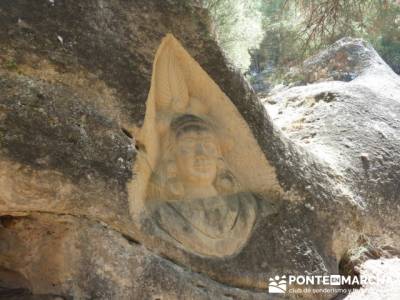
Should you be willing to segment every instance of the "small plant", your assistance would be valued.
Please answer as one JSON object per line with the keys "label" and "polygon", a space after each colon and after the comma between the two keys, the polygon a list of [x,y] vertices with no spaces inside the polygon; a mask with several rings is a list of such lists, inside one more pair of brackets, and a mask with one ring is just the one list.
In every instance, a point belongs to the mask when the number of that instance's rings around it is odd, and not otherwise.
{"label": "small plant", "polygon": [[12,58],[8,60],[4,63],[5,68],[7,68],[9,70],[16,70],[17,68],[17,63],[15,59]]}

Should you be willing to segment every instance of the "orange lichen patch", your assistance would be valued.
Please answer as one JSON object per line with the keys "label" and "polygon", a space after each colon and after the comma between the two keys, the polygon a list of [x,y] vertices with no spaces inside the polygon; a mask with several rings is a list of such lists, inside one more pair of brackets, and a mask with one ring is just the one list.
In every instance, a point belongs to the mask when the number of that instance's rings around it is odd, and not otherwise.
{"label": "orange lichen patch", "polygon": [[306,118],[302,117],[301,118],[293,122],[289,128],[289,130],[294,130],[294,131],[298,130],[302,128],[304,128],[304,123],[305,119]]}

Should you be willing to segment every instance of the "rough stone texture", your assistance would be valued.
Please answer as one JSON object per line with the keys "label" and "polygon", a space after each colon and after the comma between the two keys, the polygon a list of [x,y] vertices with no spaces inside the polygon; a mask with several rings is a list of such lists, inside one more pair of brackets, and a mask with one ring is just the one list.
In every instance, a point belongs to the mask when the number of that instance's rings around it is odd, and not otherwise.
{"label": "rough stone texture", "polygon": [[[285,137],[295,144],[296,149],[301,149],[317,161],[324,164],[323,171],[329,178],[330,188],[323,187],[327,183],[320,180],[305,187],[317,195],[319,187],[328,192],[333,186],[337,188],[337,199],[332,199],[336,206],[332,211],[330,221],[334,220],[331,245],[336,255],[342,255],[345,248],[351,249],[363,243],[365,234],[366,238],[381,246],[388,245],[399,248],[399,224],[397,215],[400,209],[399,202],[400,172],[398,167],[400,160],[400,125],[399,121],[400,109],[400,98],[397,92],[400,87],[400,78],[381,59],[372,47],[361,40],[351,39],[342,39],[323,52],[305,62],[302,72],[308,81],[308,85],[277,89],[262,100],[275,125]],[[329,69],[336,75],[352,72],[352,78],[337,77],[335,81],[329,72],[321,71]],[[310,74],[314,74],[312,78],[306,77]],[[320,208],[315,209],[321,214]]]}
{"label": "rough stone texture", "polygon": [[[398,148],[400,144],[400,125],[398,117],[400,113],[400,99],[397,91],[400,87],[400,79],[381,59],[371,47],[360,40],[342,39],[325,51],[304,63],[305,73],[310,68],[317,70],[328,68],[332,65],[339,66],[337,72],[350,69],[355,75],[351,81],[332,81],[316,83],[282,90],[272,94],[265,102],[274,123],[293,142],[330,166],[334,172],[341,187],[360,208],[371,210],[368,214],[374,213],[389,217],[391,210],[398,209],[400,172],[398,165],[400,158]],[[350,68],[342,62],[327,62],[327,57],[335,57],[335,53],[349,53],[341,60],[349,60]],[[323,74],[318,80],[326,80]],[[388,210],[387,214],[379,210]],[[360,61],[357,66],[353,61]]]}
{"label": "rough stone texture", "polygon": [[377,300],[383,299],[388,300],[395,300],[400,298],[400,286],[397,284],[400,280],[400,260],[396,257],[391,259],[367,260],[361,267],[361,274],[367,278],[371,279],[370,281],[358,290],[353,291],[351,294],[344,299],[348,300],[362,300],[360,299]]}
{"label": "rough stone texture", "polygon": [[[17,268],[28,278],[32,292],[44,299],[54,299],[58,296],[67,299],[232,299],[236,298],[255,299],[264,299],[265,295],[261,292],[250,295],[245,291],[235,288],[225,286],[211,280],[204,275],[194,274],[187,270],[176,265],[172,262],[159,257],[140,245],[126,239],[119,233],[111,229],[106,225],[86,219],[69,216],[55,216],[51,214],[33,214],[28,217],[12,218],[2,218],[3,227],[0,231],[2,251],[1,256],[3,263],[3,276],[10,274],[10,268]],[[13,291],[9,291],[9,296],[19,291],[20,296],[25,296],[16,286]]]}
{"label": "rough stone texture", "polygon": [[[339,261],[348,250],[358,246],[359,236],[399,248],[399,110],[399,78],[382,62],[373,49],[357,40],[342,41],[314,59],[313,66],[336,65],[337,53],[354,54],[348,72],[356,74],[351,81],[319,83],[289,89],[272,94],[264,108],[238,73],[230,69],[216,43],[208,33],[209,21],[204,11],[186,1],[60,1],[4,0],[0,4],[0,209],[2,217],[0,256],[1,279],[9,293],[21,293],[14,299],[72,299],[241,299],[275,299],[265,291],[268,277],[283,274],[334,274],[339,272]],[[137,230],[129,216],[126,183],[133,176],[131,167],[136,155],[134,143],[136,128],[141,126],[151,74],[151,64],[160,41],[166,32],[172,32],[230,98],[247,122],[267,158],[276,169],[280,183],[286,193],[277,199],[260,199],[261,211],[253,235],[239,255],[222,259],[209,259],[191,254]],[[332,295],[304,295],[324,300]]]}

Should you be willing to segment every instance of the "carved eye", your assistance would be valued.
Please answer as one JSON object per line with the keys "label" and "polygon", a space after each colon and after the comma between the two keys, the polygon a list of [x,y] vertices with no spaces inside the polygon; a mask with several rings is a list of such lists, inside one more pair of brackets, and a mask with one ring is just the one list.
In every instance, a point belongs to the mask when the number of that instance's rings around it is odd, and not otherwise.
{"label": "carved eye", "polygon": [[217,153],[217,149],[214,143],[210,141],[208,142],[203,143],[203,146],[208,153],[213,154]]}
{"label": "carved eye", "polygon": [[189,139],[182,140],[179,144],[179,149],[180,153],[185,153],[194,152],[197,142],[196,140],[192,138],[187,138]]}
{"label": "carved eye", "polygon": [[196,139],[192,138],[187,138],[189,139],[185,139],[184,144],[191,146],[194,146],[196,143],[197,142]]}

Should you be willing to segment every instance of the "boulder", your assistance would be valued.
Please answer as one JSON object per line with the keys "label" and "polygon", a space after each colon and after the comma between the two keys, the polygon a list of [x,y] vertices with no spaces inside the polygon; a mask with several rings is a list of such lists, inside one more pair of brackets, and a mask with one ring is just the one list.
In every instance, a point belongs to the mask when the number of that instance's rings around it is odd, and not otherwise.
{"label": "boulder", "polygon": [[[206,11],[190,2],[174,1],[66,1],[1,1],[0,10],[0,211],[2,218],[0,254],[1,278],[5,295],[27,299],[235,299],[295,298],[299,295],[275,296],[267,293],[268,278],[285,274],[338,274],[341,259],[349,249],[359,247],[361,236],[379,245],[388,244],[399,248],[398,200],[399,190],[399,100],[395,92],[400,82],[371,48],[358,40],[342,41],[349,51],[355,47],[358,51],[353,62],[358,75],[348,81],[330,81],[285,89],[270,96],[273,101],[259,101],[241,75],[230,67],[209,31],[210,23]],[[248,125],[263,154],[274,169],[280,188],[276,195],[257,195],[259,210],[256,224],[246,245],[236,255],[219,258],[198,255],[141,231],[129,212],[128,183],[138,175],[132,169],[142,145],[135,140],[144,120],[145,102],[150,86],[153,59],[162,37],[170,31],[230,99]],[[333,295],[305,295],[311,299],[327,299]],[[339,44],[327,50],[334,53],[345,50]]]}

